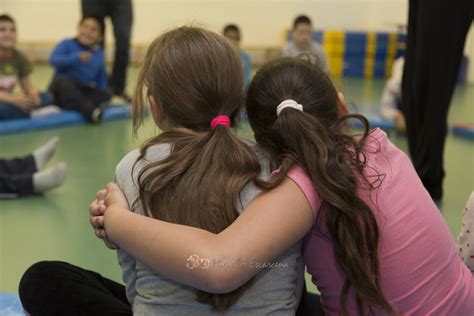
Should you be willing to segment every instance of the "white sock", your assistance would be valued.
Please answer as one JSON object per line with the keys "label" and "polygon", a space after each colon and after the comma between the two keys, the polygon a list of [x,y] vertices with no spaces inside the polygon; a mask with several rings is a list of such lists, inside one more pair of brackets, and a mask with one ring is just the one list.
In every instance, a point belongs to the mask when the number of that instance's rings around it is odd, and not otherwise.
{"label": "white sock", "polygon": [[45,192],[61,185],[64,181],[66,176],[66,172],[67,166],[65,162],[61,162],[56,165],[45,170],[40,171],[33,174],[33,181],[34,191],[37,193]]}
{"label": "white sock", "polygon": [[59,137],[54,137],[45,144],[42,146],[38,148],[33,152],[33,156],[36,164],[37,170],[41,170],[49,160],[51,158],[55,151],[59,142]]}
{"label": "white sock", "polygon": [[35,118],[39,117],[55,115],[60,113],[62,109],[55,105],[50,105],[48,106],[42,107],[38,109],[35,109],[30,112],[30,116],[31,118]]}

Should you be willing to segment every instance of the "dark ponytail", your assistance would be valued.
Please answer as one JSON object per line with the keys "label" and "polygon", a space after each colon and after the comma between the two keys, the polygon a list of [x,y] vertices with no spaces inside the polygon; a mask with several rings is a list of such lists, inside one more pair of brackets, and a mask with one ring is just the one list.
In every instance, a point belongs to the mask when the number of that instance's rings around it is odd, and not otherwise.
{"label": "dark ponytail", "polygon": [[[368,122],[363,116],[353,115],[341,117],[337,100],[337,93],[327,75],[314,65],[306,61],[286,58],[266,64],[256,75],[248,91],[247,111],[257,142],[274,154],[283,168],[272,185],[280,183],[294,163],[300,165],[311,178],[316,189],[326,205],[326,211],[322,214],[333,242],[337,261],[347,277],[341,291],[340,303],[342,315],[349,315],[347,304],[349,289],[354,288],[359,314],[365,315],[365,309],[379,308],[391,313],[393,308],[384,296],[380,284],[380,271],[378,254],[379,234],[377,222],[371,209],[357,194],[362,181],[372,186],[363,174],[366,163],[364,152],[364,144],[368,135]],[[363,135],[358,139],[346,134],[345,121],[349,118],[359,118],[364,125]],[[277,117],[276,108],[285,99],[292,99],[303,105],[303,112],[292,108],[285,108]]]}

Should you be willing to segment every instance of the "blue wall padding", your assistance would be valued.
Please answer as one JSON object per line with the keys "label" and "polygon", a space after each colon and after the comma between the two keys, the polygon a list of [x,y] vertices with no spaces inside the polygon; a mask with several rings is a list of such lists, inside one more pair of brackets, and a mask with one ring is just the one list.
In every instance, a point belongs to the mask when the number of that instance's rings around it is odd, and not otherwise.
{"label": "blue wall padding", "polygon": [[347,32],[345,35],[345,39],[344,64],[343,75],[349,77],[364,77],[365,60],[367,41],[367,34],[358,32]]}
{"label": "blue wall padding", "polygon": [[[54,128],[81,124],[85,124],[85,119],[77,112],[67,110],[63,110],[59,114],[36,118],[20,119],[0,121],[0,134],[8,134],[17,133],[35,130]],[[127,118],[131,117],[130,105],[114,105],[106,108],[102,115],[102,121],[104,122]]]}
{"label": "blue wall padding", "polygon": [[[390,66],[395,58],[399,57],[404,55],[406,43],[406,35],[402,33],[342,31],[343,39],[343,43],[335,42],[333,38],[329,38],[329,42],[325,43],[325,34],[333,32],[330,30],[317,30],[312,33],[313,40],[323,45],[323,47],[330,56],[327,56],[331,69],[331,63],[339,65],[343,63],[342,73],[337,65],[337,71],[333,70],[337,76],[342,75],[348,77],[375,78],[373,77],[383,78],[388,77],[391,71]],[[286,40],[291,41],[293,31],[289,30],[286,34]],[[395,43],[392,43],[392,35],[396,36]],[[392,44],[396,44],[396,49],[394,53],[393,48]],[[338,53],[334,53],[334,49]],[[374,35],[372,42],[372,35]],[[342,54],[338,52],[341,50]]]}
{"label": "blue wall padding", "polygon": [[472,125],[457,125],[452,128],[453,133],[454,135],[474,140],[474,124]]}
{"label": "blue wall padding", "polygon": [[[357,114],[360,114],[366,117],[369,122],[369,126],[370,128],[374,128],[378,127],[384,130],[389,131],[394,130],[395,128],[395,124],[393,120],[388,120],[381,117],[379,111],[378,113],[378,108],[376,109],[364,109],[360,111],[357,112]],[[357,128],[361,128],[363,127],[362,123],[358,120],[354,119],[355,120],[350,120],[350,126],[353,127]]]}
{"label": "blue wall padding", "polygon": [[350,57],[352,56],[365,57],[366,51],[367,39],[367,35],[366,33],[354,32],[346,32],[345,35],[345,56]]}
{"label": "blue wall padding", "polygon": [[5,316],[22,316],[24,315],[22,306],[19,299],[17,295],[10,293],[8,293],[0,292],[0,315]]}
{"label": "blue wall padding", "polygon": [[320,44],[324,43],[323,42],[323,31],[316,31],[314,32],[313,33],[313,37],[314,41],[315,41]]}
{"label": "blue wall padding", "polygon": [[395,58],[401,57],[405,55],[406,43],[407,39],[407,35],[404,33],[398,33],[397,38],[397,44],[398,42]]}

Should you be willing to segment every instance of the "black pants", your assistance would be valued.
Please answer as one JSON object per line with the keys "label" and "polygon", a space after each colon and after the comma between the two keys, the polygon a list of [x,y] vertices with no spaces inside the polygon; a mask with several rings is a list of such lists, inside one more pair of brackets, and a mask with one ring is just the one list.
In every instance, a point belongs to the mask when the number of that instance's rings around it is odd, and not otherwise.
{"label": "black pants", "polygon": [[445,140],[447,132],[447,115],[459,68],[466,36],[474,15],[474,0],[409,0],[409,15],[407,45],[402,86],[402,102],[401,109],[406,118],[409,149],[414,165],[424,185],[434,199],[440,199],[443,193],[442,184],[444,176],[443,159]]}
{"label": "black pants", "polygon": [[[27,270],[20,281],[19,290],[20,299],[25,310],[33,316],[39,316],[46,315],[50,316],[61,315],[75,316],[80,315],[132,315],[132,310],[126,297],[124,286],[101,276],[94,272],[82,269],[64,262],[52,261],[45,261],[34,264]],[[312,316],[324,315],[317,295],[304,292],[297,314],[301,316],[305,315]]]}
{"label": "black pants", "polygon": [[64,76],[55,76],[49,87],[51,93],[53,94],[55,103],[62,108],[79,112],[90,122],[92,119],[92,115],[95,109],[99,107],[102,103],[110,100],[111,96],[107,91],[102,89],[84,86]]}
{"label": "black pants", "polygon": [[8,159],[0,159],[0,193],[7,194],[16,194],[25,195],[34,193],[33,182],[33,175],[37,170],[36,164],[32,155],[20,158]]}
{"label": "black pants", "polygon": [[131,0],[81,0],[83,16],[94,16],[102,20],[103,23],[106,17],[110,17],[113,25],[113,31],[115,39],[115,54],[111,80],[110,84],[113,90],[114,94],[121,95],[124,91],[126,79],[126,72],[129,59],[129,54],[131,34],[131,30],[133,21],[132,2]]}
{"label": "black pants", "polygon": [[63,262],[45,261],[34,264],[27,270],[20,281],[19,290],[20,299],[25,310],[33,316],[58,316],[101,315],[105,316],[120,315],[132,315],[131,307],[127,300],[124,286],[103,277],[99,274]]}

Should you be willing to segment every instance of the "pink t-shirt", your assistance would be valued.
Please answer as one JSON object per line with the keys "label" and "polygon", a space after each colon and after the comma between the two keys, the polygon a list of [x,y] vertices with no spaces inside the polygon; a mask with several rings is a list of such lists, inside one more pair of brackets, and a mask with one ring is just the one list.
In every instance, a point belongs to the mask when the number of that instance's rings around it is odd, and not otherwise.
{"label": "pink t-shirt", "polygon": [[[385,296],[402,315],[474,315],[474,284],[472,274],[458,257],[454,240],[441,214],[420,181],[408,157],[388,140],[387,135],[378,128],[371,132],[367,142],[366,153],[368,161],[367,176],[372,181],[379,181],[380,186],[371,192],[363,188],[359,189],[359,195],[374,212],[378,222],[380,235],[379,256],[382,288]],[[328,315],[339,315],[339,306],[340,292],[346,276],[337,263],[331,239],[323,220],[317,219],[312,230],[307,236],[304,250],[304,257],[308,272],[312,275],[313,283],[319,288],[323,305]],[[324,206],[310,179],[300,167],[296,166],[287,174],[304,193],[313,209],[315,218]],[[349,300],[350,314],[358,314],[353,292]],[[376,315],[386,315],[381,311],[376,311]],[[381,178],[376,174],[384,174]]]}

